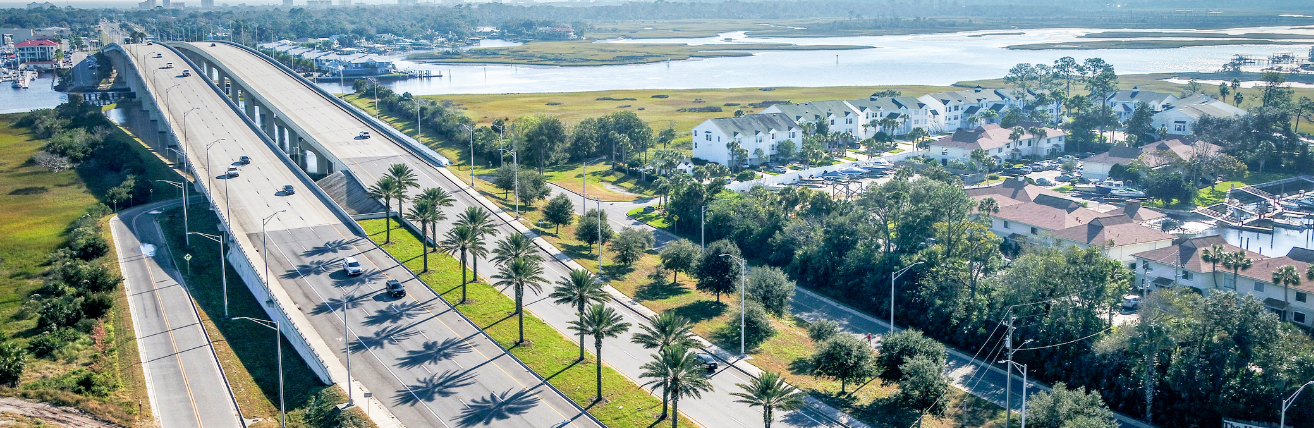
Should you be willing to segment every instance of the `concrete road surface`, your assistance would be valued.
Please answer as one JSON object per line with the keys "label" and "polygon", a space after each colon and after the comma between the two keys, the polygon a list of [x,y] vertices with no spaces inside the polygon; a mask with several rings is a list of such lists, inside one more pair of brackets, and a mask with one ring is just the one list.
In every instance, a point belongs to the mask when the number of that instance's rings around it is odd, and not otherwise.
{"label": "concrete road surface", "polygon": [[168,428],[180,427],[215,428],[244,426],[229,387],[212,348],[173,255],[169,251],[155,217],[161,209],[179,206],[180,199],[127,209],[111,220],[110,224],[122,272],[151,407],[161,425]]}

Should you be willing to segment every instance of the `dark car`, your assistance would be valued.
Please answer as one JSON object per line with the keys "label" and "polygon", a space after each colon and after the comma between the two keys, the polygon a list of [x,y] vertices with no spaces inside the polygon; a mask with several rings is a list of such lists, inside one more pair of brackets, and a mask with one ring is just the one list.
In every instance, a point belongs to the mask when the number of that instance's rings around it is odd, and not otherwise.
{"label": "dark car", "polygon": [[1003,172],[1004,175],[1016,176],[1025,175],[1031,173],[1032,171],[1030,167],[1022,166],[1024,167],[1014,167],[1006,168]]}
{"label": "dark car", "polygon": [[286,195],[291,195],[295,194],[295,187],[289,184],[284,186],[283,185],[282,192]]}
{"label": "dark car", "polygon": [[708,373],[713,373],[718,369],[719,365],[718,361],[711,355],[702,353],[695,354],[695,356],[699,363],[705,367]]}
{"label": "dark car", "polygon": [[405,289],[399,281],[394,279],[389,279],[391,280],[386,281],[386,288],[387,292],[390,296],[394,298],[398,298],[405,297],[406,293]]}
{"label": "dark car", "polygon": [[211,43],[210,47],[216,47],[216,43]]}
{"label": "dark car", "polygon": [[247,156],[244,155],[239,158],[239,163],[243,165],[247,165],[251,163],[251,159]]}

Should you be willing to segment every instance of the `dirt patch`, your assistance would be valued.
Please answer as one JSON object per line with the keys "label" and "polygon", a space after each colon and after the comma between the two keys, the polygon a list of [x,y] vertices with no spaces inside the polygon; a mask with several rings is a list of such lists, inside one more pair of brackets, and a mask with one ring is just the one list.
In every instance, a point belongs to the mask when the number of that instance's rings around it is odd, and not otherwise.
{"label": "dirt patch", "polygon": [[[16,423],[20,426],[33,420],[65,427],[94,428],[117,428],[117,425],[103,422],[77,409],[53,406],[43,403],[36,403],[8,397],[0,399],[0,425],[7,422]],[[33,423],[28,426],[38,426]]]}
{"label": "dirt patch", "polygon": [[8,195],[34,195],[47,193],[50,190],[46,187],[42,186],[38,186],[34,187],[29,187],[19,188],[11,191]]}

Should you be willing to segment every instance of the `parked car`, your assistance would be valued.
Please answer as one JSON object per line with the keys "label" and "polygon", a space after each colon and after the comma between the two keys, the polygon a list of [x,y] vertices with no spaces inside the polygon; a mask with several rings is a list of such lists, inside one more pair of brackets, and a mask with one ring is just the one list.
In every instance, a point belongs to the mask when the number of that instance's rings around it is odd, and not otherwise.
{"label": "parked car", "polygon": [[714,357],[709,354],[701,353],[697,353],[696,358],[700,364],[704,366],[708,373],[714,373],[718,369],[719,365],[718,361]]}
{"label": "parked car", "polygon": [[287,195],[291,195],[295,194],[295,187],[289,184],[284,186],[283,185],[282,192],[284,192],[286,196]]}
{"label": "parked car", "polygon": [[1025,175],[1031,173],[1032,169],[1029,167],[1024,166],[1020,167],[1012,167],[1004,169],[1003,174],[1005,175],[1016,176]]}
{"label": "parked car", "polygon": [[1061,174],[1056,177],[1055,180],[1059,182],[1069,182],[1071,181],[1073,177],[1066,174]]}
{"label": "parked car", "polygon": [[345,257],[342,262],[345,273],[349,276],[355,276],[360,275],[364,272],[362,266],[358,260],[352,257]]}
{"label": "parked car", "polygon": [[1033,171],[1044,171],[1048,169],[1047,163],[1039,162],[1035,162],[1027,166]]}
{"label": "parked car", "polygon": [[1138,308],[1141,301],[1141,296],[1133,294],[1123,295],[1123,300],[1121,306],[1125,309],[1130,310],[1134,310]]}
{"label": "parked car", "polygon": [[251,163],[251,159],[247,156],[243,155],[242,157],[241,155],[238,162],[243,165],[248,165]]}
{"label": "parked car", "polygon": [[406,292],[404,287],[398,280],[394,279],[390,279],[386,281],[386,289],[389,295],[394,298],[401,298],[406,296]]}
{"label": "parked car", "polygon": [[370,132],[368,131],[362,131],[358,134],[358,138],[363,139],[367,139],[371,138]]}
{"label": "parked car", "polygon": [[231,166],[227,169],[226,176],[230,178],[234,177],[238,177],[240,174],[239,172],[239,168],[235,166]]}
{"label": "parked car", "polygon": [[1055,184],[1054,182],[1046,178],[1041,177],[1043,178],[1036,179],[1036,184],[1042,186],[1054,186]]}
{"label": "parked car", "polygon": [[771,168],[772,171],[778,173],[782,174],[788,172],[788,168],[782,165],[778,165]]}

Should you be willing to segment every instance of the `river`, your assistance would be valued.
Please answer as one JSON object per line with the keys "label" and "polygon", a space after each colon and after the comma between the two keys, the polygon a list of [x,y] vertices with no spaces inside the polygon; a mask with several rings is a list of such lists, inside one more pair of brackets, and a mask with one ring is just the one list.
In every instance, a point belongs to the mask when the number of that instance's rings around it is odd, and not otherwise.
{"label": "river", "polygon": [[[877,46],[872,49],[833,51],[762,51],[746,57],[709,58],[636,65],[569,67],[460,64],[429,64],[400,60],[399,68],[441,71],[443,78],[405,80],[388,83],[394,90],[421,95],[446,94],[597,91],[629,89],[675,89],[794,86],[803,87],[897,85],[946,85],[961,81],[1003,77],[1017,62],[1050,63],[1064,55],[1076,58],[1099,57],[1114,65],[1119,73],[1215,72],[1236,53],[1265,57],[1276,52],[1295,52],[1301,57],[1314,43],[1312,39],[1296,45],[1250,45],[1122,50],[1009,50],[1004,47],[1019,44],[1106,40],[1078,37],[1104,29],[1034,29],[976,31],[955,33],[883,36],[803,38],[747,38],[743,32],[727,33],[714,37],[690,39],[607,39],[598,43],[679,43],[695,45],[738,43],[792,43],[802,45],[852,45]],[[1198,32],[1205,33],[1269,33],[1314,34],[1314,28],[1262,27]],[[323,83],[325,90],[343,92],[337,83]]]}
{"label": "river", "polygon": [[28,112],[35,109],[46,108],[52,108],[64,102],[67,98],[66,94],[53,90],[52,85],[52,78],[50,74],[43,74],[42,78],[32,81],[27,89],[11,89],[11,82],[0,82],[0,114]]}

